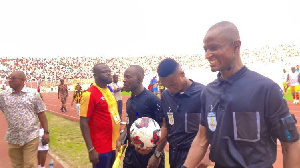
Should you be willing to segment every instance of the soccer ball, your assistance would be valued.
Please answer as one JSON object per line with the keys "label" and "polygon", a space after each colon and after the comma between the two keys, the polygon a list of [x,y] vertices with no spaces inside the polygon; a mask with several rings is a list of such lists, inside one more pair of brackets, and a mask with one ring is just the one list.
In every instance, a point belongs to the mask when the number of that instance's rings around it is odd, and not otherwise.
{"label": "soccer ball", "polygon": [[156,146],[157,142],[158,142],[161,135],[160,127],[158,123],[153,119],[148,117],[144,117],[136,119],[130,128],[130,134],[131,142],[135,145],[145,149],[146,148],[150,147],[151,148],[155,146]]}

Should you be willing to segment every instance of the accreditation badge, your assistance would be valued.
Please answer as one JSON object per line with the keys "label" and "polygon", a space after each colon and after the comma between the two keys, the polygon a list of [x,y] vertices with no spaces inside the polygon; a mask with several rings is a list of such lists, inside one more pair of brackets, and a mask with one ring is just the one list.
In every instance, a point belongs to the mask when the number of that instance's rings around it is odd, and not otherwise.
{"label": "accreditation badge", "polygon": [[173,112],[167,112],[168,117],[169,121],[169,124],[172,125],[174,124],[174,121]]}
{"label": "accreditation badge", "polygon": [[120,117],[115,107],[112,108],[113,113],[113,117],[116,124],[119,124],[121,121]]}
{"label": "accreditation badge", "polygon": [[209,112],[207,116],[207,120],[209,129],[214,132],[216,130],[217,122],[216,117],[216,113],[214,112]]}
{"label": "accreditation badge", "polygon": [[129,124],[129,118],[127,112],[126,115],[126,124]]}

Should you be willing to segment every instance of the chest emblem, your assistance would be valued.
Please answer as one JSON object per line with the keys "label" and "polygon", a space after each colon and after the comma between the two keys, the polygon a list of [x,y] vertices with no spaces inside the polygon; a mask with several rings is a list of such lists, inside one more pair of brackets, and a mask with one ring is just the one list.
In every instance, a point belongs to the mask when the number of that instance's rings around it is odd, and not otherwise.
{"label": "chest emblem", "polygon": [[208,112],[207,119],[209,129],[214,132],[216,130],[217,122],[216,116],[216,112],[213,112],[213,107],[211,104],[210,108],[210,112]]}
{"label": "chest emblem", "polygon": [[173,112],[167,112],[168,118],[169,119],[169,123],[170,125],[174,125],[174,121]]}

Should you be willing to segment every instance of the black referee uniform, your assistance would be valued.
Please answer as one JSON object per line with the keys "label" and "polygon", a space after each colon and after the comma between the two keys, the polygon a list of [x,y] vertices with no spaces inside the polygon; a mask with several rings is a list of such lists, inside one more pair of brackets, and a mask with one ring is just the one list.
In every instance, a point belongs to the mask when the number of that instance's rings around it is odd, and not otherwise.
{"label": "black referee uniform", "polygon": [[[159,98],[151,92],[147,90],[144,87],[144,89],[140,94],[136,96],[132,96],[128,99],[126,103],[127,131],[127,135],[128,145],[123,162],[123,168],[146,168],[148,164],[148,161],[153,154],[155,150],[155,147],[149,154],[145,155],[139,154],[135,149],[133,145],[131,145],[131,142],[129,137],[130,133],[130,128],[133,122],[138,118],[145,117],[149,117],[153,119],[158,123],[161,125],[162,123],[162,117],[163,115],[161,109],[161,103]],[[164,156],[162,156],[161,161],[159,168],[163,168],[165,167]]]}
{"label": "black referee uniform", "polygon": [[[208,140],[211,146],[210,151],[210,160],[214,161],[217,168],[238,168],[242,167],[253,168],[271,168],[276,159],[277,143],[277,138],[285,142],[285,129],[280,123],[282,118],[290,115],[288,107],[281,90],[279,86],[271,80],[253,71],[248,70],[245,66],[226,81],[221,79],[219,74],[218,79],[207,85],[202,95],[202,102],[201,125],[206,127]],[[299,137],[295,124],[291,124],[289,127],[290,142],[296,141]]]}
{"label": "black referee uniform", "polygon": [[169,90],[165,90],[162,94],[161,99],[162,103],[162,107],[165,119],[167,124],[168,134],[167,139],[169,143],[169,162],[171,168],[180,168],[183,164],[187,156],[190,147],[192,142],[198,131],[200,120],[201,105],[201,101],[200,97],[201,93],[205,86],[197,82],[193,82],[189,88],[183,93],[172,94]]}

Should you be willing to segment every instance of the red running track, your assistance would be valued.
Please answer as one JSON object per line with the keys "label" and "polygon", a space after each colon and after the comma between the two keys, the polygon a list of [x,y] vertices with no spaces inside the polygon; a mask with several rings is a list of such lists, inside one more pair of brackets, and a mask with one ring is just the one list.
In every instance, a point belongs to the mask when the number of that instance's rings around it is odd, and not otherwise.
{"label": "red running track", "polygon": [[[75,107],[75,103],[72,107],[71,105],[72,97],[73,92],[68,93],[70,94],[67,100],[67,108],[68,112],[64,113],[60,112],[61,104],[61,103],[57,96],[57,93],[43,93],[43,99],[47,107],[48,111],[61,117],[71,120],[75,121],[79,121],[79,117],[76,112]],[[6,168],[10,167],[10,163],[9,158],[7,152],[7,144],[4,140],[5,133],[7,128],[7,124],[3,124],[0,130],[0,168]],[[297,120],[300,121],[300,105],[295,105],[294,103],[293,105],[291,101],[288,101],[288,105],[290,109],[291,113],[295,114]],[[273,164],[274,168],[282,168],[282,154],[281,147],[279,144],[277,147],[277,159],[274,165]],[[122,119],[125,123],[125,112],[126,102],[129,97],[130,96],[123,96],[123,106]],[[3,114],[1,112],[0,117],[0,123],[6,123],[5,119]],[[298,123],[297,127],[300,132],[300,123],[298,122]],[[55,167],[59,167],[57,166],[63,167],[59,164],[56,164]],[[50,155],[50,158],[46,158],[48,163],[51,157],[52,158]],[[56,163],[58,163],[59,162],[55,159]]]}

